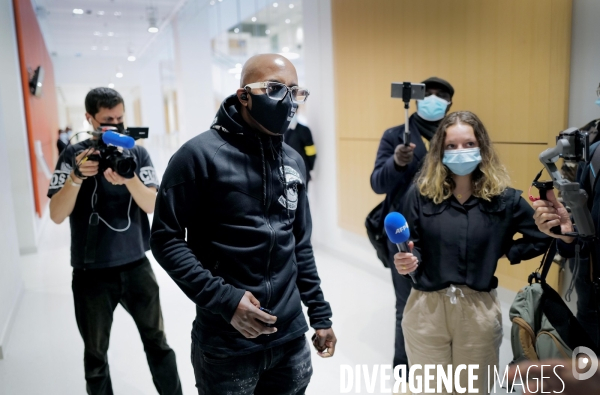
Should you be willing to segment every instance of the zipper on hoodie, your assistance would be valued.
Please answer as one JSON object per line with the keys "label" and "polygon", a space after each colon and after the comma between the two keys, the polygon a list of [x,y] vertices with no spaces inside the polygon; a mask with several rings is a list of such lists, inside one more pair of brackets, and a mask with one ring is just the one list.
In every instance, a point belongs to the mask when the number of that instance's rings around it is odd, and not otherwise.
{"label": "zipper on hoodie", "polygon": [[[270,276],[270,265],[272,249],[273,249],[275,241],[275,232],[270,222],[269,217],[269,210],[271,203],[271,193],[273,188],[267,187],[267,202],[265,212],[265,221],[268,227],[270,234],[270,241],[267,259],[266,278],[267,298],[265,308],[268,308],[271,296],[272,290],[272,286]],[[268,170],[267,175],[267,181],[270,181],[271,170],[270,165],[268,161],[266,161],[266,165]],[[273,183],[269,182],[268,185]]]}

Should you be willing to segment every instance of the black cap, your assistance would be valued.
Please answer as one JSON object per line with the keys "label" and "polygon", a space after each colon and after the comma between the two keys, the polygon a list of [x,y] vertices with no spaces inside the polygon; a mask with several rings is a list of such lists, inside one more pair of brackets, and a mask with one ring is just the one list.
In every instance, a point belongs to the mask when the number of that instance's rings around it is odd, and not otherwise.
{"label": "black cap", "polygon": [[421,82],[426,85],[426,88],[435,87],[439,88],[449,93],[451,97],[454,95],[454,89],[451,84],[447,81],[443,79],[436,77],[431,77]]}

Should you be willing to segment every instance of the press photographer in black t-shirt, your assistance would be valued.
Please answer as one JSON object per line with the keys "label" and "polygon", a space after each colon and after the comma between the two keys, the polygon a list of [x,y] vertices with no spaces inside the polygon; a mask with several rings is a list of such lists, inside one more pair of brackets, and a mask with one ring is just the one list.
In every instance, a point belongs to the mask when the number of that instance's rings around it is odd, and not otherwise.
{"label": "press photographer in black t-shirt", "polygon": [[[128,153],[132,155],[136,164],[135,173],[132,178],[125,178],[110,168],[100,171],[98,162],[89,158],[100,153],[91,139],[67,147],[59,158],[48,192],[50,199],[50,219],[60,225],[68,216],[71,229],[71,264],[74,268],[72,284],[77,325],[84,342],[84,366],[88,394],[113,394],[107,359],[107,353],[114,310],[119,303],[131,314],[139,330],[155,385],[159,394],[182,394],[174,352],[168,345],[165,337],[157,282],[145,252],[149,250],[150,229],[147,214],[154,211],[158,180],[148,153],[142,146],[135,145]],[[88,93],[85,100],[86,117],[95,130],[110,127],[123,131],[124,103],[120,93],[108,88],[95,88]]]}

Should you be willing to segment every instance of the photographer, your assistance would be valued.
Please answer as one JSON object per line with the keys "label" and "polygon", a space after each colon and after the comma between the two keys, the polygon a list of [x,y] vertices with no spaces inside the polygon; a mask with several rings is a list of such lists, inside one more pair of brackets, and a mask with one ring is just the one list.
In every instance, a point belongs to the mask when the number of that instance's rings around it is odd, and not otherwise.
{"label": "photographer", "polygon": [[[576,245],[579,244],[579,267],[576,267],[575,259],[569,260],[571,270],[573,274],[578,298],[577,303],[577,318],[596,345],[600,343],[600,328],[598,320],[598,295],[595,295],[594,286],[591,280],[593,263],[590,258],[590,248],[596,248],[596,256],[600,257],[600,249],[597,242],[593,243],[580,240],[576,242],[573,237],[554,234],[549,230],[555,226],[561,225],[561,233],[572,232],[574,228],[569,215],[563,204],[556,199],[554,193],[547,193],[548,200],[539,200],[533,203],[536,223],[541,231],[551,236],[559,239],[557,244],[558,252],[562,257],[571,258],[575,256]],[[591,186],[589,175],[591,168],[591,163],[586,163],[577,170],[577,181],[586,192],[588,197],[587,204],[596,228],[596,236],[600,230],[597,224],[600,220],[600,183],[596,182]],[[590,158],[600,155],[600,151],[596,152],[600,137],[598,133],[600,118],[590,122],[579,130],[588,133],[591,147],[590,152]],[[598,98],[595,103],[600,105],[600,87],[596,90]]]}
{"label": "photographer", "polygon": [[[59,225],[69,216],[71,232],[71,264],[74,268],[72,283],[77,324],[84,343],[84,366],[88,394],[113,394],[107,358],[113,312],[119,303],[131,314],[139,330],[155,385],[160,394],[182,394],[173,350],[168,346],[164,332],[157,282],[145,252],[149,250],[150,227],[146,213],[153,213],[158,182],[148,151],[137,145],[121,154],[123,158],[134,158],[121,161],[131,170],[135,167],[133,174],[120,174],[110,167],[103,170],[109,152],[119,158],[114,146],[107,149],[95,137],[67,147],[59,158],[48,192],[50,199],[50,218]],[[122,96],[114,90],[106,88],[95,88],[88,93],[85,100],[86,117],[95,130],[116,129],[123,132],[124,105]]]}
{"label": "photographer", "polygon": [[[424,81],[426,90],[425,99],[417,102],[417,111],[409,118],[410,145],[405,145],[404,138],[405,125],[396,126],[385,131],[381,140],[378,150],[374,169],[371,175],[371,187],[376,194],[387,194],[382,209],[382,219],[393,209],[392,204],[396,200],[395,209],[401,207],[404,197],[428,150],[430,141],[442,120],[451,107],[454,89],[450,83],[440,78],[432,77]],[[396,329],[394,366],[408,363],[401,324],[404,310],[411,288],[411,282],[397,272],[392,266],[391,272],[396,295]],[[389,262],[394,262],[393,256],[397,251],[397,247],[388,240]]]}

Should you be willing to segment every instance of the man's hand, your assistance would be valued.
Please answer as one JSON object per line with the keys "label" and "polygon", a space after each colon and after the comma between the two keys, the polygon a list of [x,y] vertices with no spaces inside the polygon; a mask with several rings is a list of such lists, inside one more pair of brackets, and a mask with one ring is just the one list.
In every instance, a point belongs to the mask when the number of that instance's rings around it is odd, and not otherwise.
{"label": "man's hand", "polygon": [[416,146],[414,143],[410,143],[410,145],[408,146],[401,144],[396,147],[394,153],[394,161],[398,167],[404,167],[411,163],[413,159],[414,150]]}
{"label": "man's hand", "polygon": [[[101,154],[97,150],[92,152],[92,149],[87,149],[80,153],[75,159],[75,165],[78,165],[80,173],[87,178],[95,176],[98,172],[98,168],[99,164],[97,161],[90,161],[86,158],[90,155],[95,154]],[[71,176],[74,182],[81,184],[83,181],[82,179],[76,176],[74,171],[72,171]]]}
{"label": "man's hand", "polygon": [[554,238],[559,238],[568,243],[571,243],[574,239],[573,237],[558,235],[551,232],[550,229],[556,226],[560,226],[561,230],[561,233],[573,232],[574,230],[569,214],[564,205],[557,200],[552,189],[546,193],[547,200],[538,200],[532,203],[535,210],[533,218],[540,231]]}
{"label": "man's hand", "polygon": [[416,270],[418,266],[418,258],[411,253],[414,247],[414,244],[411,240],[408,244],[411,252],[410,253],[404,252],[399,252],[394,255],[394,264],[399,274],[404,275],[410,274]]}
{"label": "man's hand", "polygon": [[334,355],[337,339],[334,333],[332,327],[327,329],[317,329],[312,337],[312,341],[313,345],[318,352],[318,355],[323,358],[328,358]]}
{"label": "man's hand", "polygon": [[247,338],[255,338],[261,335],[274,333],[278,330],[273,327],[268,327],[264,324],[275,324],[277,317],[268,314],[260,310],[260,302],[247,290],[239,303],[230,323],[238,331]]}
{"label": "man's hand", "polygon": [[112,183],[114,185],[125,185],[134,179],[134,178],[138,176],[134,173],[134,177],[128,179],[121,176],[110,168],[108,168],[103,173],[108,182]]}

